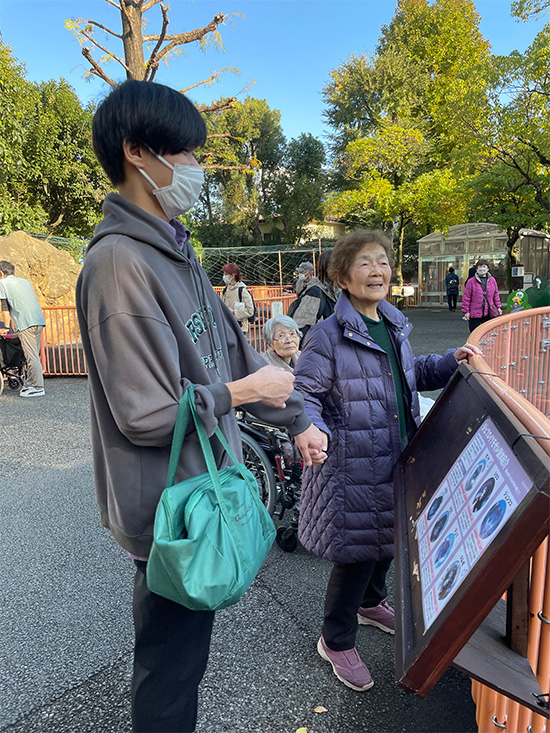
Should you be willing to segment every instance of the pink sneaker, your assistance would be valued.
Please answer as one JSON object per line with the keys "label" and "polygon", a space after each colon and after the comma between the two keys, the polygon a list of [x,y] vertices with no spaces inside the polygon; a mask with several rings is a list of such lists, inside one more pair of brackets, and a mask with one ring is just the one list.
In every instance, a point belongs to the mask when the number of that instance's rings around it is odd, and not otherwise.
{"label": "pink sneaker", "polygon": [[357,616],[359,625],[371,625],[377,627],[383,631],[391,634],[395,634],[395,613],[393,608],[384,599],[378,606],[370,608],[359,608]]}
{"label": "pink sneaker", "polygon": [[355,648],[339,652],[334,651],[327,647],[321,635],[317,645],[317,650],[320,656],[331,664],[334,672],[338,679],[347,686],[357,691],[365,691],[372,687],[374,683],[368,669],[361,659]]}

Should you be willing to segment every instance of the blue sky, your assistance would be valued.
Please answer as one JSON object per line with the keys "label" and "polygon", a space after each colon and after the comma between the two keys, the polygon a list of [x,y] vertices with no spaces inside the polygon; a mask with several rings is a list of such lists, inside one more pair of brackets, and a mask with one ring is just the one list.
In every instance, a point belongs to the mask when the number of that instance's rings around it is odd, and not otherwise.
{"label": "blue sky", "polygon": [[[395,5],[394,0],[194,0],[171,0],[170,32],[179,32],[204,26],[220,11],[237,13],[232,22],[221,28],[225,53],[210,49],[205,53],[191,47],[187,56],[173,60],[169,67],[161,67],[155,80],[180,89],[210,76],[212,71],[228,66],[239,68],[241,75],[227,74],[216,86],[199,88],[189,93],[192,98],[202,103],[224,95],[235,96],[250,83],[255,82],[249,90],[240,95],[241,100],[248,94],[265,99],[271,107],[280,110],[282,126],[287,137],[296,137],[303,131],[322,137],[327,131],[322,118],[322,89],[329,79],[329,72],[353,53],[374,51],[382,26],[392,21]],[[4,42],[11,46],[16,57],[26,65],[29,79],[37,81],[64,78],[72,85],[83,102],[102,98],[109,89],[99,78],[87,83],[82,77],[86,67],[77,39],[64,27],[65,20],[72,17],[82,17],[95,20],[118,31],[120,24],[120,14],[104,0],[0,0],[0,27]],[[506,54],[515,49],[523,51],[542,27],[541,22],[519,23],[510,17],[510,0],[477,0],[476,6],[481,18],[481,32],[491,44],[494,53]],[[160,10],[157,6],[149,13],[151,33],[160,28]],[[118,80],[123,79],[121,67],[114,63],[107,71]],[[110,41],[106,44],[116,53],[122,50]]]}

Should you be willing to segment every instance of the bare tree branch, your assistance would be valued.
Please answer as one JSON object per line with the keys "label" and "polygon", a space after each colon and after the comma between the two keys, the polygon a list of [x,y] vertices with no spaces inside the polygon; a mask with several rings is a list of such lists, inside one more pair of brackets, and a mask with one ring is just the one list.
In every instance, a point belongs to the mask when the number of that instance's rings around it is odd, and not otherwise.
{"label": "bare tree branch", "polygon": [[116,2],[113,0],[106,0],[106,2],[114,6],[115,7],[120,11],[122,8],[120,2]]}
{"label": "bare tree branch", "polygon": [[[155,60],[158,62],[175,47],[200,40],[206,35],[216,30],[217,26],[222,23],[229,16],[219,12],[208,25],[202,28],[185,33],[178,34],[174,36],[166,36],[164,40],[171,40],[158,54]],[[158,36],[151,36],[147,39],[153,40],[157,40]]]}
{"label": "bare tree branch", "polygon": [[232,108],[237,101],[236,97],[231,97],[224,102],[216,104],[210,105],[198,105],[197,109],[202,113],[222,111],[223,110]]}
{"label": "bare tree branch", "polygon": [[146,64],[145,71],[145,80],[153,80],[159,67],[159,63],[156,59],[156,56],[161,46],[165,39],[166,34],[166,30],[170,22],[168,18],[167,9],[164,5],[161,4],[161,10],[163,18],[163,26],[157,42]]}
{"label": "bare tree branch", "polygon": [[145,13],[151,8],[156,5],[163,1],[161,0],[148,0],[142,7],[142,12]]}
{"label": "bare tree branch", "polygon": [[252,172],[254,170],[249,166],[242,165],[240,166],[236,166],[214,165],[210,165],[206,164],[201,166],[205,170],[229,170],[248,171]]}
{"label": "bare tree branch", "polygon": [[183,94],[192,89],[200,85],[209,83],[215,79],[219,79],[219,72],[215,71],[216,72],[213,72],[212,76],[196,83],[183,89],[179,90]]}
{"label": "bare tree branch", "polygon": [[223,133],[212,134],[207,136],[208,139],[223,138],[231,138],[236,140],[240,139],[227,132]]}
{"label": "bare tree branch", "polygon": [[124,61],[106,48],[100,44],[86,31],[82,31],[82,35],[86,38],[98,48],[104,52],[120,63],[128,72],[129,68]]}
{"label": "bare tree branch", "polygon": [[102,79],[112,87],[116,87],[117,83],[109,77],[105,73],[100,65],[94,60],[92,56],[89,48],[83,46],[82,54],[88,62],[92,67],[92,71],[89,72],[96,75]]}
{"label": "bare tree branch", "polygon": [[93,20],[88,19],[90,20],[84,21],[83,22],[87,24],[93,25],[108,33],[109,33],[117,38],[122,39],[122,35],[118,34],[109,28]]}

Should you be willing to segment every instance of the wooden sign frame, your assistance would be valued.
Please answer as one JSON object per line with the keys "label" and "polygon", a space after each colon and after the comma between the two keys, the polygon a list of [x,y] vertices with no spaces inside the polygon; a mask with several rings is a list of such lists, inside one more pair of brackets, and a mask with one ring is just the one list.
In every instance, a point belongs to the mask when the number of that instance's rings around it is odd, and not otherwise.
{"label": "wooden sign frame", "polygon": [[431,689],[490,612],[549,531],[550,476],[547,456],[510,411],[474,371],[463,362],[400,458],[394,472],[395,508],[396,679],[400,686],[422,697]]}

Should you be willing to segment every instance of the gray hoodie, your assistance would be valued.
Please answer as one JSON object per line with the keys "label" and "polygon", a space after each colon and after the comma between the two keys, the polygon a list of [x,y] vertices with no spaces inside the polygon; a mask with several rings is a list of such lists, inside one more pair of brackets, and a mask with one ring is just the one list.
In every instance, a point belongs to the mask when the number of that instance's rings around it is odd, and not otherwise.
{"label": "gray hoodie", "polygon": [[[77,284],[76,304],[89,377],[93,454],[96,494],[103,524],[126,550],[139,557],[149,556],[156,505],[165,486],[172,435],[179,400],[187,386],[194,383],[198,411],[210,436],[218,423],[237,457],[241,456],[240,435],[231,406],[231,395],[224,383],[241,378],[265,365],[261,356],[249,346],[235,318],[214,292],[188,241],[181,251],[165,223],[116,194],[108,194],[103,207],[104,217],[89,245],[86,260]],[[245,409],[266,421],[287,427],[293,436],[304,431],[311,423],[304,413],[302,397],[294,391],[284,411],[256,403]],[[190,433],[183,447],[176,481],[202,474],[206,468],[196,436]],[[219,468],[230,462],[214,438],[213,447]]]}

